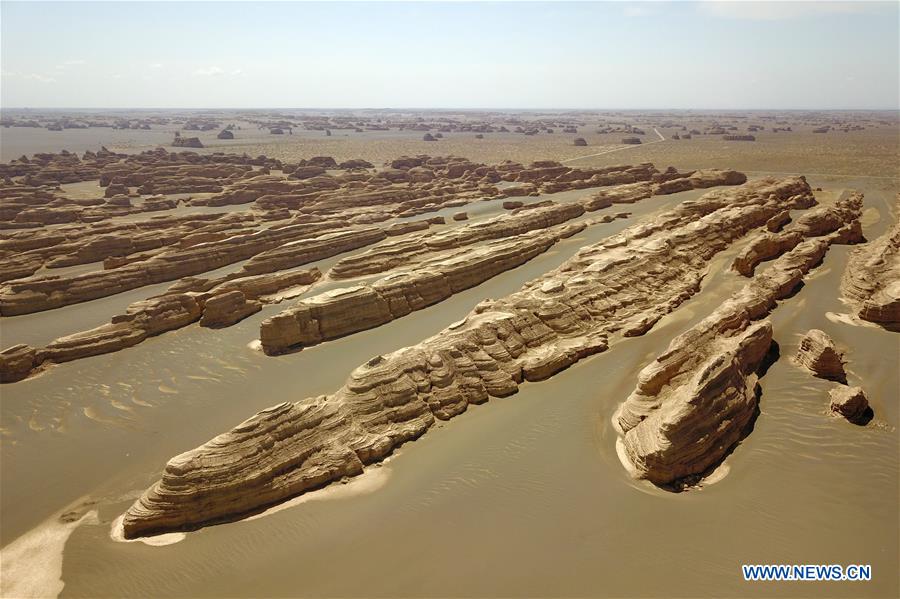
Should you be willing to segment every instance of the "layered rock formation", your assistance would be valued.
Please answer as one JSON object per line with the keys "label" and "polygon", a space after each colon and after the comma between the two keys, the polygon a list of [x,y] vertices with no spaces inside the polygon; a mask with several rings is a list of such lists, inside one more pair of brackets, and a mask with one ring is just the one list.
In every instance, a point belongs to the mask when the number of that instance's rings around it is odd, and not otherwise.
{"label": "layered rock formation", "polygon": [[340,279],[378,273],[398,267],[435,252],[468,246],[489,240],[505,238],[563,223],[582,215],[585,209],[577,204],[555,204],[538,208],[521,210],[508,216],[497,217],[451,229],[412,235],[401,240],[389,240],[366,251],[342,259],[335,264],[331,271],[331,276]]}
{"label": "layered rock formation", "polygon": [[[264,411],[204,445],[170,460],[160,480],[129,508],[123,519],[124,535],[130,537],[191,528],[236,518],[362,470],[363,466],[382,459],[396,447],[425,433],[437,419],[448,419],[464,411],[469,404],[513,394],[523,380],[543,380],[587,356],[605,350],[609,333],[640,334],[697,291],[709,261],[736,240],[783,210],[812,205],[813,197],[804,179],[760,180],[740,187],[713,191],[594,245],[585,247],[559,268],[525,285],[521,291],[499,300],[484,300],[464,319],[416,345],[371,360],[353,372],[344,387],[331,395],[282,404]],[[773,277],[770,285],[781,290],[799,278],[807,254],[824,253],[828,241],[813,239],[789,265],[784,279]],[[766,330],[755,326],[753,335],[733,345],[743,368],[753,364],[765,340]],[[769,293],[760,293],[751,313],[766,309],[773,300]]]}
{"label": "layered rock formation", "polygon": [[836,386],[829,391],[830,399],[830,409],[832,413],[843,417],[855,424],[864,424],[872,418],[872,412],[867,398],[862,388],[858,387]]}
{"label": "layered rock formation", "polygon": [[225,327],[230,326],[261,310],[262,306],[260,302],[248,299],[240,290],[233,290],[216,295],[205,300],[203,314],[199,322],[200,326],[209,327]]}
{"label": "layered rock formation", "polygon": [[561,238],[568,237],[583,229],[585,224],[554,227],[489,242],[485,245],[444,252],[409,269],[397,272],[367,285],[336,289],[302,300],[296,305],[263,321],[260,328],[260,339],[263,350],[269,354],[277,354],[296,347],[311,345],[378,326],[444,300],[454,294],[479,284],[500,273],[523,264],[549,248]]}
{"label": "layered rock formation", "polygon": [[[9,382],[23,378],[39,367],[48,363],[60,363],[82,358],[114,352],[137,344],[149,337],[171,330],[180,328],[198,320],[202,316],[204,298],[191,294],[174,294],[135,302],[128,307],[125,314],[115,316],[110,323],[90,330],[59,338],[42,348],[27,347],[28,360],[10,364],[0,361],[0,381]],[[25,351],[16,346],[14,353],[22,357]]]}
{"label": "layered rock formation", "polygon": [[757,233],[746,247],[734,260],[733,267],[736,271],[745,276],[752,276],[756,266],[762,262],[781,255],[793,248],[806,238],[827,234],[849,222],[852,229],[847,231],[847,235],[857,241],[862,238],[860,222],[853,217],[863,196],[855,192],[846,199],[831,205],[823,206],[805,213],[776,233],[771,232],[771,228],[781,226],[787,217],[782,213],[773,218],[772,222],[767,223],[767,230]]}
{"label": "layered rock formation", "polygon": [[841,283],[841,292],[859,318],[875,323],[889,330],[900,331],[900,221],[879,238],[856,248],[851,253]]}
{"label": "layered rock formation", "polygon": [[386,238],[386,232],[380,228],[366,228],[327,233],[317,237],[297,240],[276,247],[272,249],[257,253],[244,264],[241,271],[249,275],[266,273],[295,267],[375,243]]}
{"label": "layered rock formation", "polygon": [[49,276],[13,281],[0,290],[0,314],[6,316],[36,312],[107,296],[147,285],[195,275],[253,257],[241,270],[246,275],[267,273],[304,264],[384,239],[386,235],[381,229],[348,230],[318,235],[314,233],[332,227],[330,221],[266,229],[228,236],[223,239],[201,243],[182,249],[173,249],[145,260],[106,270],[65,277]]}
{"label": "layered rock formation", "polygon": [[118,351],[138,344],[150,337],[197,322],[204,327],[223,327],[230,326],[259,311],[265,301],[280,301],[280,297],[271,297],[281,291],[299,286],[308,286],[322,276],[317,268],[302,271],[247,277],[224,276],[217,279],[185,278],[174,285],[163,295],[136,302],[130,305],[124,314],[114,316],[108,324],[56,339],[45,347],[36,348],[26,345],[17,345],[0,352],[0,383],[17,382],[51,363],[60,363]]}
{"label": "layered rock formation", "polygon": [[747,432],[755,417],[758,405],[757,374],[771,345],[772,331],[770,322],[758,321],[798,288],[805,274],[820,262],[831,244],[860,241],[858,222],[862,199],[855,195],[837,206],[847,220],[832,223],[832,232],[806,239],[779,258],[763,273],[758,275],[708,317],[673,340],[667,350],[641,371],[636,389],[625,401],[614,416],[613,423],[621,437],[621,455],[635,476],[669,488],[679,489],[696,482],[721,462]]}
{"label": "layered rock formation", "polygon": [[837,350],[832,339],[823,331],[816,329],[812,329],[804,335],[800,342],[795,359],[797,364],[809,370],[817,377],[846,383],[846,374],[844,367],[843,354]]}
{"label": "layered rock formation", "polygon": [[588,198],[581,200],[586,210],[592,211],[608,207],[614,204],[624,204],[631,203],[657,195],[666,195],[694,189],[703,189],[716,186],[735,185],[743,184],[747,179],[745,174],[731,170],[721,170],[713,169],[693,171],[681,173],[670,167],[666,172],[653,174],[650,180],[626,184],[598,191]]}

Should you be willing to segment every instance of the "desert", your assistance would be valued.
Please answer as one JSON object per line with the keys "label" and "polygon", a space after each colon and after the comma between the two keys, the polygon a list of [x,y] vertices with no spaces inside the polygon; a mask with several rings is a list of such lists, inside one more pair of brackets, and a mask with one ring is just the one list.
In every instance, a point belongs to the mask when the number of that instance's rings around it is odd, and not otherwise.
{"label": "desert", "polygon": [[[219,68],[197,63],[167,47],[141,59],[148,78],[170,78],[171,107],[134,105],[115,57],[72,46],[43,79],[23,76],[26,50],[35,47],[6,23],[37,32],[36,12],[4,6],[4,83],[0,118],[0,597],[708,597],[897,597],[900,448],[900,97],[889,89],[885,107],[869,105],[900,56],[854,71],[855,103],[822,96],[810,78],[778,78],[784,88],[758,99],[740,85],[747,108],[725,102],[729,78],[705,62],[725,30],[748,52],[752,39],[791,27],[802,40],[852,18],[897,35],[896,6],[777,9],[758,3],[772,18],[721,16],[749,8],[600,3],[544,4],[279,5],[301,28],[215,2],[217,17],[184,3],[136,8],[110,2],[110,23],[186,10],[206,37],[184,42],[232,56],[255,54],[243,37],[214,40],[211,25],[290,52],[339,23],[358,64],[343,72],[343,49],[296,75],[248,60]],[[639,34],[633,44],[676,52],[676,41],[650,35],[705,16],[698,72],[654,66],[654,78],[619,74],[604,79],[653,90],[632,108],[580,108],[578,91],[602,59],[576,50],[607,42],[562,36],[604,16]],[[540,26],[558,46],[522,50],[548,93],[572,95],[560,108],[528,106],[533,89],[515,61],[481,55],[491,74],[467,73],[468,88],[450,67],[480,49],[523,48],[508,31],[488,34],[490,22]],[[870,580],[753,583],[740,574],[742,564],[869,565]],[[61,107],[48,95],[89,66],[108,70],[112,108]],[[433,87],[410,44],[455,49]],[[293,108],[295,78],[312,90],[333,90],[329,107]],[[266,74],[273,107],[243,99],[254,90],[255,67]],[[98,7],[77,2],[64,13],[88,29]],[[394,65],[378,88],[364,49]],[[477,32],[466,49],[441,21]],[[617,59],[647,74],[637,46]],[[844,59],[863,64],[872,53],[857,44]],[[394,84],[409,102],[381,102]],[[401,24],[424,25],[432,28],[387,35]],[[754,58],[779,73],[791,72],[764,55]],[[795,108],[795,92],[822,101]],[[202,83],[179,88],[180,72]],[[595,102],[616,107],[616,94]]]}

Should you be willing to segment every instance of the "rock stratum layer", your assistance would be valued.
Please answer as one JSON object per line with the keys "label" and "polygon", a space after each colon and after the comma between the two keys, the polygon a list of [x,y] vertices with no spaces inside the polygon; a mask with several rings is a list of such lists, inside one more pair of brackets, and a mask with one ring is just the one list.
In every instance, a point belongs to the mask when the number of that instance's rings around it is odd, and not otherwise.
{"label": "rock stratum layer", "polygon": [[[799,242],[706,318],[674,339],[668,349],[640,372],[637,386],[615,414],[613,423],[621,437],[621,455],[634,475],[668,488],[679,489],[696,482],[722,461],[747,432],[757,413],[758,399],[757,376],[772,342],[772,327],[768,321],[758,321],[777,306],[777,301],[789,296],[801,285],[804,275],[820,262],[832,243],[852,243],[862,241],[858,220],[862,202],[861,196],[855,195],[833,206],[821,207],[803,216],[808,220],[827,221],[830,225],[809,232],[818,235]],[[844,220],[829,217],[835,214],[842,215]]]}
{"label": "rock stratum layer", "polygon": [[[365,465],[381,460],[400,445],[425,433],[437,419],[448,419],[465,411],[468,405],[514,394],[522,381],[542,381],[583,358],[606,349],[608,336],[617,332],[625,336],[642,334],[663,316],[697,292],[710,260],[740,237],[786,209],[808,207],[815,201],[804,178],[758,180],[740,187],[711,191],[647,222],[634,225],[600,243],[582,249],[560,267],[531,282],[507,298],[482,301],[467,317],[417,345],[376,357],[354,371],[342,388],[330,395],[281,404],[263,411],[208,443],[169,460],[162,477],[129,508],[122,519],[126,538],[196,527],[234,519],[343,477],[360,473]],[[809,241],[822,254],[827,241]],[[802,271],[794,267],[786,276],[790,280]]]}
{"label": "rock stratum layer", "polygon": [[[855,248],[851,253],[841,283],[841,290],[859,318],[878,324],[892,331],[900,331],[900,222],[896,222],[884,235],[875,240]],[[900,194],[898,194],[897,210],[900,210]]]}

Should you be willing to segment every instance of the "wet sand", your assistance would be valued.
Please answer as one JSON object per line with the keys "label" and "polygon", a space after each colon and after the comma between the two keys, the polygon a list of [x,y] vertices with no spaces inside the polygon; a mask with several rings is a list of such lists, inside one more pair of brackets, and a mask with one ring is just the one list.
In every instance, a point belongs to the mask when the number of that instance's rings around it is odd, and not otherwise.
{"label": "wet sand", "polygon": [[[374,329],[285,356],[270,358],[248,348],[262,319],[280,309],[274,305],[226,330],[191,327],[159,336],[126,351],[55,366],[37,377],[2,389],[2,533],[4,575],[14,575],[21,563],[10,549],[39,540],[47,520],[87,496],[97,503],[98,523],[83,522],[61,543],[42,545],[51,554],[63,548],[62,596],[588,596],[897,596],[898,531],[898,419],[896,367],[900,353],[897,335],[827,317],[845,312],[835,293],[849,248],[835,246],[801,291],[774,311],[772,318],[782,357],[762,379],[761,414],[752,433],[728,459],[729,474],[716,484],[677,496],[631,480],[618,461],[610,416],[634,386],[636,373],[676,334],[702,318],[744,281],[727,268],[739,245],[717,258],[701,292],[642,337],[616,341],[610,349],[544,382],[524,385],[517,395],[478,406],[401,450],[382,468],[390,473],[378,488],[303,501],[257,518],[189,533],[178,543],[162,546],[115,542],[109,535],[115,519],[156,476],[168,457],[201,443],[262,408],[338,388],[351,369],[374,355],[414,343],[465,315],[480,298],[507,295],[528,280],[558,265],[579,248],[700,192],[693,191],[622,206],[633,218],[594,226],[522,266],[429,308]],[[794,367],[789,360],[801,334],[811,327],[823,329],[848,350],[850,384],[862,381],[877,416],[865,429],[827,416],[827,384]],[[752,585],[741,580],[740,563],[872,563],[873,582],[854,584]],[[127,303],[123,294],[50,312],[16,330],[20,317],[8,319],[16,335],[55,336],[64,324],[108,317],[111,302]],[[866,235],[872,239],[888,227],[892,186],[880,180],[810,180],[833,190],[852,186],[866,191]],[[59,590],[59,575],[47,568],[32,570],[34,589]],[[60,313],[58,325],[46,318]]]}

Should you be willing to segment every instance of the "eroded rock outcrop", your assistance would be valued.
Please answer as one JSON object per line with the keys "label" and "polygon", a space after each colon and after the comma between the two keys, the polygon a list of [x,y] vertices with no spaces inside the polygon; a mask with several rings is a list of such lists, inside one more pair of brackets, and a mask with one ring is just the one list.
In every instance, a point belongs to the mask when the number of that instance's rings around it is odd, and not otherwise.
{"label": "eroded rock outcrop", "polygon": [[480,246],[444,252],[409,269],[397,272],[369,284],[336,289],[302,300],[296,305],[263,321],[260,328],[260,339],[263,350],[269,354],[281,353],[290,349],[314,344],[378,326],[444,300],[454,294],[479,284],[500,273],[523,264],[548,249],[561,238],[568,237],[583,229],[585,224],[557,226],[548,230],[533,231],[516,236],[492,241]]}
{"label": "eroded rock outcrop", "polygon": [[852,423],[857,424],[864,424],[871,420],[873,414],[866,396],[862,388],[856,387],[842,386],[834,386],[829,392],[830,400],[830,409],[832,413],[843,417]]}
{"label": "eroded rock outcrop", "polygon": [[322,223],[300,224],[240,233],[183,248],[173,249],[145,260],[110,269],[66,277],[48,276],[12,281],[0,289],[0,314],[5,316],[37,312],[111,295],[147,285],[195,275],[253,257],[242,267],[242,275],[262,274],[297,266],[369,244],[385,238],[385,233],[379,229],[347,230],[317,235],[321,231],[334,227],[327,221]]}
{"label": "eroded rock outcrop", "polygon": [[216,295],[206,300],[204,304],[203,314],[199,322],[200,326],[217,328],[230,326],[261,310],[262,306],[260,302],[248,299],[240,290],[233,290]]}
{"label": "eroded rock outcrop", "polygon": [[801,340],[795,358],[797,364],[809,370],[817,377],[846,383],[846,373],[844,369],[843,354],[837,350],[832,339],[823,331],[816,329],[812,329],[805,334]]}
{"label": "eroded rock outcrop", "polygon": [[122,350],[142,342],[150,337],[186,326],[198,321],[201,326],[218,328],[230,326],[259,311],[264,303],[281,301],[277,293],[299,287],[302,291],[322,276],[316,268],[307,270],[237,278],[234,274],[215,279],[186,278],[171,287],[165,294],[136,302],[130,305],[124,314],[114,316],[108,324],[56,339],[45,347],[36,348],[26,345],[17,345],[0,352],[0,384],[20,381],[49,363],[61,363]]}
{"label": "eroded rock outcrop", "polygon": [[847,201],[846,221],[832,223],[832,233],[806,239],[776,260],[764,273],[759,274],[708,317],[673,340],[666,351],[641,371],[637,387],[617,411],[613,423],[620,435],[622,459],[634,475],[665,487],[679,489],[696,482],[721,462],[746,433],[757,412],[758,400],[756,377],[771,343],[772,331],[770,322],[758,322],[777,305],[777,301],[791,295],[802,282],[803,276],[820,262],[832,243],[848,242],[847,231],[856,228],[861,201]]}
{"label": "eroded rock outcrop", "polygon": [[[831,233],[843,227],[844,235],[843,243],[855,243],[863,240],[860,222],[853,216],[859,212],[862,202],[862,195],[855,192],[833,204],[820,206],[805,213],[776,233],[771,232],[772,221],[766,223],[767,231],[762,231],[754,235],[746,247],[733,261],[733,269],[745,276],[751,276],[758,264],[776,257],[792,249],[804,239]],[[777,224],[785,221],[784,213],[772,217]]]}
{"label": "eroded rock outcrop", "polygon": [[[191,528],[236,518],[342,477],[359,473],[365,465],[382,459],[398,446],[425,433],[437,419],[448,419],[466,410],[467,405],[514,394],[522,380],[539,380],[552,375],[583,358],[606,349],[609,333],[639,334],[697,291],[709,261],[733,242],[784,209],[811,205],[812,194],[804,179],[760,180],[741,187],[713,191],[578,252],[559,268],[525,285],[522,290],[505,298],[481,302],[467,317],[417,345],[376,357],[354,371],[343,388],[331,395],[282,404],[264,411],[204,445],[170,460],[160,481],[145,492],[123,516],[124,535],[130,537]],[[825,240],[811,241],[824,254]],[[794,279],[800,267],[791,267],[788,279]],[[774,300],[763,294],[761,307]]]}
{"label": "eroded rock outcrop", "polygon": [[19,381],[27,377],[31,372],[35,366],[35,358],[36,350],[32,347],[26,344],[17,344],[6,349],[0,352],[0,383],[7,383]]}
{"label": "eroded rock outcrop", "polygon": [[900,331],[900,221],[879,238],[856,248],[851,252],[841,283],[842,294],[859,318],[878,324],[889,330]]}
{"label": "eroded rock outcrop", "polygon": [[548,206],[516,212],[508,216],[497,217],[455,228],[413,235],[401,240],[389,240],[366,251],[342,259],[335,264],[330,273],[335,278],[348,278],[383,272],[414,261],[435,252],[468,246],[485,241],[510,237],[534,230],[543,229],[569,221],[583,214],[585,209],[576,204],[555,204]]}

